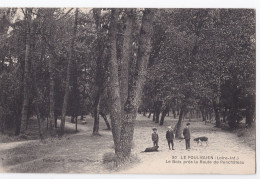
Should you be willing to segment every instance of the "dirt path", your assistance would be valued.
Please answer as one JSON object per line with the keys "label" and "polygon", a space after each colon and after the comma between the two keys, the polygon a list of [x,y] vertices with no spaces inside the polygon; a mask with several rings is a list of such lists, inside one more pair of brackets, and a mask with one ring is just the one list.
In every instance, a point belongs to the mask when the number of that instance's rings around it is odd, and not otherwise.
{"label": "dirt path", "polygon": [[[133,168],[122,171],[119,173],[151,173],[155,174],[162,173],[187,173],[188,170],[191,173],[232,173],[240,171],[242,173],[250,173],[254,172],[255,160],[255,151],[252,147],[247,146],[245,142],[240,140],[235,134],[215,128],[212,123],[205,125],[204,123],[196,121],[191,122],[192,139],[191,140],[191,150],[189,151],[185,150],[185,144],[184,140],[174,140],[175,148],[173,151],[168,149],[168,145],[165,138],[166,127],[171,124],[173,127],[177,122],[177,120],[170,119],[166,119],[166,122],[164,126],[156,126],[159,133],[159,144],[160,148],[159,152],[145,153],[139,153],[147,147],[152,146],[151,138],[152,128],[155,126],[153,122],[147,122],[148,119],[142,116],[139,116],[134,137],[135,143],[135,148],[133,149],[133,153],[138,155],[142,161],[133,167]],[[193,141],[194,137],[207,136],[209,140],[209,144],[198,145]],[[235,157],[237,161],[243,161],[245,164],[223,164],[223,161],[229,162],[229,161],[234,159],[231,157]],[[186,161],[194,162],[194,158],[198,163],[198,164],[183,163]],[[211,164],[199,163],[202,161],[204,162],[211,161]],[[214,164],[212,163],[216,160],[222,163]],[[220,157],[229,157],[222,160]],[[171,162],[166,163],[166,160]],[[179,161],[182,163],[177,163]]]}
{"label": "dirt path", "polygon": [[102,158],[104,153],[111,152],[113,151],[113,147],[111,131],[105,130],[106,128],[104,122],[100,121],[100,136],[92,136],[92,119],[89,119],[88,123],[83,125],[79,121],[78,129],[79,133],[75,133],[75,125],[68,122],[65,124],[67,134],[60,138],[47,139],[42,142],[38,140],[32,141],[25,141],[25,143],[17,142],[11,142],[4,144],[0,144],[0,153],[1,159],[0,164],[0,172],[8,172],[31,173],[102,173],[106,171],[102,164]]}
{"label": "dirt path", "polygon": [[[68,133],[64,137],[45,140],[43,143],[38,140],[31,141],[11,142],[0,145],[0,172],[43,173],[135,173],[184,173],[188,171],[194,173],[198,173],[202,168],[204,173],[217,173],[222,172],[231,173],[235,170],[252,172],[255,156],[255,151],[234,134],[214,128],[212,124],[206,125],[198,121],[191,121],[192,137],[206,136],[210,139],[208,146],[204,145],[200,146],[191,141],[192,150],[188,151],[185,150],[185,145],[183,140],[175,140],[175,151],[169,150],[165,137],[165,133],[168,125],[174,126],[177,121],[169,117],[166,118],[164,126],[159,126],[146,117],[138,115],[136,123],[134,138],[134,146],[132,153],[140,158],[140,162],[119,172],[111,171],[103,164],[102,160],[104,153],[114,153],[112,136],[111,131],[105,130],[106,128],[104,121],[100,120],[100,132],[101,136],[92,136],[92,131],[93,121],[90,117],[85,125],[79,124],[78,127],[79,133],[74,133],[75,125],[67,122],[65,126]],[[201,164],[197,165],[183,164],[185,160],[180,158],[185,156],[188,157],[203,157],[207,156],[220,157],[225,157],[235,156],[245,163],[244,165],[235,165],[231,164],[227,165],[212,165]],[[151,135],[152,131],[152,127],[158,127],[160,152],[146,153],[140,153],[147,147],[152,146]],[[166,163],[166,159],[172,161],[172,157],[177,157],[176,161],[180,160],[183,163]],[[246,168],[251,165],[250,169]]]}

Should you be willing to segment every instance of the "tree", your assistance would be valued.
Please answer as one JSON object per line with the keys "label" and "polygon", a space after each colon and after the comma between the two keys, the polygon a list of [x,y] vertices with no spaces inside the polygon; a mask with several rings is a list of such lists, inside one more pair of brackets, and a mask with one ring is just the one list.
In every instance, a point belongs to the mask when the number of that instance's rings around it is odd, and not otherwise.
{"label": "tree", "polygon": [[64,133],[65,125],[65,119],[67,110],[69,94],[70,90],[70,86],[71,70],[73,64],[73,60],[74,56],[73,57],[75,41],[77,30],[77,24],[78,12],[78,8],[76,8],[75,15],[75,19],[74,24],[72,37],[70,46],[70,50],[68,60],[67,74],[66,78],[66,82],[64,98],[63,102],[62,111],[62,116],[60,128],[61,130],[61,135],[65,134]]}
{"label": "tree", "polygon": [[31,33],[32,15],[32,9],[30,8],[26,8],[25,11],[25,16],[26,22],[25,20],[26,26],[26,34],[25,51],[25,55],[24,62],[25,60],[24,73],[23,92],[23,105],[22,109],[21,126],[21,133],[23,133],[26,131],[27,127],[28,116],[29,100],[29,71],[30,55],[31,37]]}
{"label": "tree", "polygon": [[[143,14],[142,23],[139,40],[139,44],[137,58],[135,76],[133,76],[131,85],[125,88],[125,86],[121,86],[119,75],[118,76],[119,67],[117,58],[116,35],[117,30],[116,25],[119,13],[119,9],[112,9],[111,15],[110,36],[110,48],[111,52],[109,74],[110,72],[110,79],[109,83],[110,85],[111,107],[110,116],[111,114],[112,130],[115,147],[115,153],[119,160],[121,162],[130,157],[133,137],[134,129],[134,123],[136,116],[137,111],[139,104],[139,100],[142,91],[146,73],[148,63],[149,55],[151,51],[152,23],[152,18],[155,10],[149,9],[145,9]],[[122,88],[124,89],[128,89],[128,93],[126,101],[123,105],[121,102],[121,97],[123,97],[120,92]],[[122,116],[122,110],[124,110],[124,116]],[[129,44],[133,44],[132,43],[129,39]],[[127,40],[125,36],[123,40]],[[130,83],[122,83],[126,85]],[[127,79],[120,79],[123,80]]]}

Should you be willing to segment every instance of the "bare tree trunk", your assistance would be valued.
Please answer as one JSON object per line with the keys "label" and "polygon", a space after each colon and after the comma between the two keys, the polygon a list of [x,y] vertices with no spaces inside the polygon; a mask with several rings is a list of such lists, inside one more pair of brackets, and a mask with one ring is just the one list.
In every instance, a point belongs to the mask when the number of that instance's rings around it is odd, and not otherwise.
{"label": "bare tree trunk", "polygon": [[57,120],[58,116],[56,114],[55,117],[55,122],[54,120],[55,125],[54,125],[56,129],[57,127]]}
{"label": "bare tree trunk", "polygon": [[49,58],[49,73],[50,79],[49,79],[50,81],[49,86],[50,84],[49,99],[50,103],[49,110],[50,123],[50,127],[51,131],[53,129],[54,119],[55,114],[54,113],[54,108],[55,104],[54,97],[54,84],[55,86],[54,78],[54,74],[53,70],[54,68],[53,59]]}
{"label": "bare tree trunk", "polygon": [[[34,62],[33,65],[34,68],[32,69],[33,73],[33,84],[36,95],[35,99],[34,99],[36,110],[37,115],[35,116],[37,116],[38,130],[40,139],[43,139],[42,131],[41,126],[41,116],[39,104],[40,104],[40,91],[39,91],[36,79],[36,65]],[[45,53],[43,50],[41,56]]]}
{"label": "bare tree trunk", "polygon": [[180,138],[182,135],[182,123],[184,115],[184,106],[182,106],[180,110],[179,119],[176,125],[176,138]]}
{"label": "bare tree trunk", "polygon": [[156,113],[154,109],[153,118],[153,122],[155,122],[156,118]]}
{"label": "bare tree trunk", "polygon": [[26,9],[25,8],[26,14],[26,32],[25,57],[24,61],[25,63],[24,71],[23,94],[23,105],[22,110],[21,125],[21,129],[20,127],[21,133],[24,133],[26,131],[27,125],[28,116],[29,100],[29,74],[30,52],[31,34],[31,21],[32,9],[30,8]]}
{"label": "bare tree trunk", "polygon": [[93,135],[99,135],[99,111],[100,101],[101,95],[100,97],[100,92],[97,92],[97,94],[94,104],[94,122],[93,131]]}
{"label": "bare tree trunk", "polygon": [[108,130],[111,130],[111,128],[106,116],[105,113],[102,112],[98,113],[102,116],[106,124]]}
{"label": "bare tree trunk", "polygon": [[75,123],[75,118],[72,114],[71,119],[71,123]]}
{"label": "bare tree trunk", "polygon": [[163,110],[162,113],[160,121],[160,125],[163,125],[165,117],[166,116],[168,111],[167,110]]}
{"label": "bare tree trunk", "polygon": [[79,8],[76,8],[75,14],[75,18],[73,31],[72,38],[70,46],[70,50],[68,62],[67,71],[66,81],[65,92],[63,103],[62,110],[62,115],[60,127],[61,131],[61,135],[65,134],[64,133],[65,125],[65,120],[67,109],[68,102],[70,89],[69,87],[70,85],[71,71],[73,62],[74,45],[76,36],[77,28],[78,9]]}
{"label": "bare tree trunk", "polygon": [[221,127],[221,124],[219,112],[219,107],[215,101],[213,101],[213,106],[215,114],[216,126],[217,127]]}
{"label": "bare tree trunk", "polygon": [[145,80],[146,72],[149,58],[151,50],[152,24],[153,14],[154,14],[152,9],[145,9],[142,20],[141,33],[140,32],[139,46],[137,60],[137,76],[136,80],[133,80],[134,82],[133,86],[130,87],[126,104],[124,105],[125,115],[122,122],[121,136],[120,140],[121,144],[123,159],[130,157],[132,145],[133,136],[134,132],[134,124],[136,117],[141,98],[141,92],[142,92]]}
{"label": "bare tree trunk", "polygon": [[[122,54],[120,75],[120,89],[121,105],[124,106],[127,100],[129,89],[128,90],[129,78],[129,64],[131,59],[132,47],[132,33],[133,29],[134,19],[133,9],[127,9],[126,11],[127,17],[126,24],[126,28],[124,32],[123,48],[121,49],[123,50]],[[122,115],[124,115],[124,108],[122,108]]]}
{"label": "bare tree trunk", "polygon": [[203,121],[206,121],[205,113],[203,107],[200,107],[200,109]]}
{"label": "bare tree trunk", "polygon": [[[116,20],[118,17],[118,9],[112,9],[111,21],[110,30],[110,44],[111,56],[109,72],[110,72],[110,95],[112,99],[111,102],[111,114],[112,131],[115,147],[115,152],[121,163],[123,161],[130,156],[131,152],[132,143],[134,130],[134,122],[136,118],[138,106],[139,106],[140,98],[145,78],[146,72],[149,56],[151,50],[152,22],[153,14],[151,9],[146,9],[144,12],[142,23],[139,45],[137,60],[137,77],[133,80],[134,84],[129,88],[128,92],[128,96],[125,104],[121,103],[122,98],[119,97],[121,92],[119,84],[118,65],[116,50],[117,50],[116,45]],[[124,116],[122,116],[122,111],[124,108]]]}
{"label": "bare tree trunk", "polygon": [[110,79],[110,88],[111,108],[110,113],[111,119],[112,131],[115,148],[115,151],[116,155],[121,152],[120,151],[120,140],[121,120],[121,112],[122,114],[121,107],[120,89],[119,82],[118,70],[117,49],[117,45],[116,47],[117,41],[117,37],[116,39],[117,31],[117,21],[119,14],[119,9],[112,9],[111,15],[111,19],[109,32],[110,32],[109,36],[110,46],[110,61],[109,65]]}
{"label": "bare tree trunk", "polygon": [[155,123],[159,123],[159,118],[161,110],[162,105],[162,101],[156,101],[155,104],[155,115],[156,113],[155,118]]}
{"label": "bare tree trunk", "polygon": [[[52,130],[55,124],[54,120],[55,116],[55,107],[54,90],[55,83],[54,78],[54,68],[55,70],[54,58],[50,58],[49,56],[48,60],[49,80],[49,85],[50,89],[49,94],[49,115],[50,121],[49,119],[50,129]],[[52,29],[50,23],[47,21],[53,21],[53,14],[55,10],[56,9],[49,9],[48,8],[47,13],[46,23],[49,23],[48,27],[48,31],[51,36],[52,34]],[[42,30],[42,40],[44,43],[44,36],[43,27]],[[49,39],[53,42],[54,41],[53,36]],[[44,53],[45,51],[45,46],[44,48]],[[43,59],[43,56],[42,57]]]}
{"label": "bare tree trunk", "polygon": [[78,132],[77,125],[78,120],[78,116],[76,116],[75,121],[75,126],[76,132]]}
{"label": "bare tree trunk", "polygon": [[98,88],[97,91],[94,103],[94,111],[93,109],[94,118],[93,135],[99,135],[99,112],[101,96],[103,92],[104,88],[105,78],[105,68],[103,56],[105,48],[105,45],[102,36],[100,36],[101,30],[102,30],[101,17],[101,9],[95,9],[97,8],[93,9],[93,16],[95,20],[97,34],[97,38],[96,53],[97,51],[96,57],[97,55],[96,62],[96,73],[95,80],[97,88]]}
{"label": "bare tree trunk", "polygon": [[172,110],[173,112],[173,116],[175,120],[176,117],[176,111],[174,107]]}
{"label": "bare tree trunk", "polygon": [[148,118],[150,118],[152,113],[151,109],[149,112]]}

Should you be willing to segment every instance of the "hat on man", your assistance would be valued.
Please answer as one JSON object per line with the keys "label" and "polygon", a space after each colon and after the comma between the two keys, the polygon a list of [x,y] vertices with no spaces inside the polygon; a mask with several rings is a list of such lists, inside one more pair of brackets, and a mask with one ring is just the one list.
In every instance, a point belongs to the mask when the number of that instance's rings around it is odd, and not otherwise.
{"label": "hat on man", "polygon": [[168,126],[168,129],[172,129],[171,126]]}
{"label": "hat on man", "polygon": [[158,129],[154,127],[152,130],[156,130]]}
{"label": "hat on man", "polygon": [[189,123],[185,124],[188,126],[191,124]]}

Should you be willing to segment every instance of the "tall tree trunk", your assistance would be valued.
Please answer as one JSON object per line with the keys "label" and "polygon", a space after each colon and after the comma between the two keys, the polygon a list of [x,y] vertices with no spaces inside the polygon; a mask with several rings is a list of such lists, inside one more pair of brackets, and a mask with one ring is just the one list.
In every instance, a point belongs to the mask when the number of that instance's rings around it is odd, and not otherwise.
{"label": "tall tree trunk", "polygon": [[253,122],[254,114],[254,107],[250,106],[246,108],[246,123],[248,127],[251,127]]}
{"label": "tall tree trunk", "polygon": [[156,113],[154,109],[153,118],[153,122],[155,122],[156,118]]}
{"label": "tall tree trunk", "polygon": [[40,139],[42,140],[43,138],[41,126],[41,117],[39,109],[39,104],[37,100],[36,102],[36,106],[37,116],[38,130]]}
{"label": "tall tree trunk", "polygon": [[115,151],[116,155],[121,152],[120,151],[120,139],[121,119],[121,112],[122,114],[121,107],[120,89],[119,82],[118,70],[117,49],[117,45],[116,47],[117,41],[117,37],[116,39],[117,31],[117,21],[119,14],[119,9],[112,9],[111,15],[111,19],[109,32],[110,52],[109,70],[110,74],[110,86],[109,86],[111,102],[111,108],[110,112],[112,129],[113,138],[115,147]]}
{"label": "tall tree trunk", "polygon": [[221,124],[219,112],[219,107],[216,102],[217,101],[213,101],[213,106],[215,114],[216,126],[217,127],[221,127]]}
{"label": "tall tree trunk", "polygon": [[62,112],[61,124],[60,125],[61,135],[65,134],[64,133],[65,125],[65,119],[67,110],[69,95],[70,89],[69,87],[70,85],[71,71],[73,63],[74,46],[76,37],[77,27],[78,9],[79,8],[76,8],[75,15],[74,25],[73,30],[72,38],[70,46],[70,50],[69,54],[67,70],[66,82],[65,89],[65,93],[63,101]]}
{"label": "tall tree trunk", "polygon": [[25,10],[26,12],[26,34],[25,50],[25,54],[24,63],[25,63],[24,70],[23,95],[23,99],[21,123],[21,129],[20,127],[21,133],[24,133],[26,131],[28,115],[29,101],[29,73],[30,53],[31,35],[31,22],[32,10],[33,9],[29,8]]}
{"label": "tall tree trunk", "polygon": [[172,109],[173,117],[175,120],[176,116],[176,111],[174,107]]}
{"label": "tall tree trunk", "polygon": [[[126,28],[124,32],[124,36],[122,52],[122,57],[120,67],[121,65],[120,76],[120,91],[121,105],[124,106],[127,100],[129,89],[128,83],[129,85],[129,66],[131,58],[132,48],[132,34],[134,22],[134,18],[133,9],[126,9],[127,20],[126,21]],[[122,108],[122,117],[124,114],[124,108]]]}
{"label": "tall tree trunk", "polygon": [[204,108],[202,107],[200,107],[200,109],[203,121],[206,121],[206,116],[205,115]]}
{"label": "tall tree trunk", "polygon": [[155,115],[156,113],[155,118],[155,123],[159,123],[159,118],[161,110],[162,105],[162,101],[156,101],[155,104]]}
{"label": "tall tree trunk", "polygon": [[151,116],[152,111],[150,109],[148,117],[149,119]]}
{"label": "tall tree trunk", "polygon": [[111,130],[111,128],[106,116],[106,114],[102,112],[98,113],[102,116],[106,124],[108,130]]}
{"label": "tall tree trunk", "polygon": [[53,70],[54,68],[53,59],[49,58],[49,78],[50,76],[49,81],[50,88],[49,95],[49,108],[50,128],[52,131],[54,124],[54,118],[55,114],[54,111],[55,113],[54,105],[55,107],[54,92],[54,84],[55,86],[54,78],[54,74]]}
{"label": "tall tree trunk", "polygon": [[223,118],[223,123],[226,123],[227,109],[228,108],[224,107]]}
{"label": "tall tree trunk", "polygon": [[162,111],[162,113],[160,121],[160,125],[163,125],[165,117],[167,114],[168,110],[166,109]]}
{"label": "tall tree trunk", "polygon": [[[49,119],[50,117],[49,124],[51,130],[52,130],[54,126],[54,104],[55,106],[54,99],[54,84],[55,86],[54,77],[54,58],[52,58],[48,57],[48,62],[49,80],[49,88],[50,86],[49,95]],[[50,44],[53,44],[54,38],[52,35],[52,30],[51,23],[49,22],[53,22],[53,14],[55,10],[56,9],[49,9],[45,11],[46,13],[46,14],[44,21],[45,25],[46,23],[47,28],[46,32],[45,32],[43,27],[41,28],[41,32],[42,44],[41,61],[43,60],[46,50],[46,42],[45,33],[47,32],[51,37],[51,38],[47,39],[53,42]]]}
{"label": "tall tree trunk", "polygon": [[[116,51],[117,50],[116,45],[116,20],[118,17],[118,9],[112,9],[111,23],[110,28],[110,44],[111,56],[109,72],[110,72],[110,85],[111,107],[111,116],[112,130],[115,147],[115,152],[121,163],[123,161],[130,156],[131,152],[132,143],[134,130],[134,122],[136,118],[140,97],[142,90],[145,78],[146,72],[149,56],[151,49],[151,36],[152,22],[153,14],[151,9],[146,9],[143,16],[142,23],[137,60],[137,74],[136,79],[133,80],[134,84],[129,88],[128,92],[128,96],[125,104],[121,103],[120,93],[121,93],[119,84],[118,67],[118,63]],[[124,108],[124,116],[122,116],[122,111]]]}
{"label": "tall tree trunk", "polygon": [[132,145],[134,130],[134,123],[136,118],[137,112],[140,102],[146,75],[147,71],[147,67],[150,55],[151,50],[152,32],[152,24],[153,14],[154,14],[152,9],[145,9],[142,20],[141,32],[140,35],[138,52],[137,59],[137,79],[133,80],[134,84],[130,87],[127,100],[125,106],[124,104],[125,115],[122,122],[121,134],[120,139],[120,143],[122,150],[121,156],[123,156],[123,160],[130,157]]}
{"label": "tall tree trunk", "polygon": [[176,125],[176,138],[180,138],[182,135],[182,123],[184,115],[184,106],[182,106],[180,110],[179,119]]}
{"label": "tall tree trunk", "polygon": [[99,113],[100,99],[101,97],[100,94],[101,96],[100,92],[97,92],[97,93],[94,104],[94,122],[93,131],[93,135],[99,135]]}
{"label": "tall tree trunk", "polygon": [[93,9],[93,16],[95,20],[97,34],[97,38],[96,53],[97,51],[96,58],[96,73],[95,80],[97,88],[98,88],[97,91],[94,103],[94,108],[93,115],[94,113],[94,118],[93,135],[99,135],[99,112],[101,96],[103,92],[104,88],[105,78],[105,64],[103,56],[104,55],[105,47],[105,42],[102,40],[104,40],[100,34],[102,29],[101,18],[101,9],[95,9],[97,8]]}
{"label": "tall tree trunk", "polygon": [[58,115],[55,115],[55,119],[54,124],[55,128],[58,128],[57,123]]}
{"label": "tall tree trunk", "polygon": [[75,116],[73,114],[71,117],[71,123],[75,123]]}

